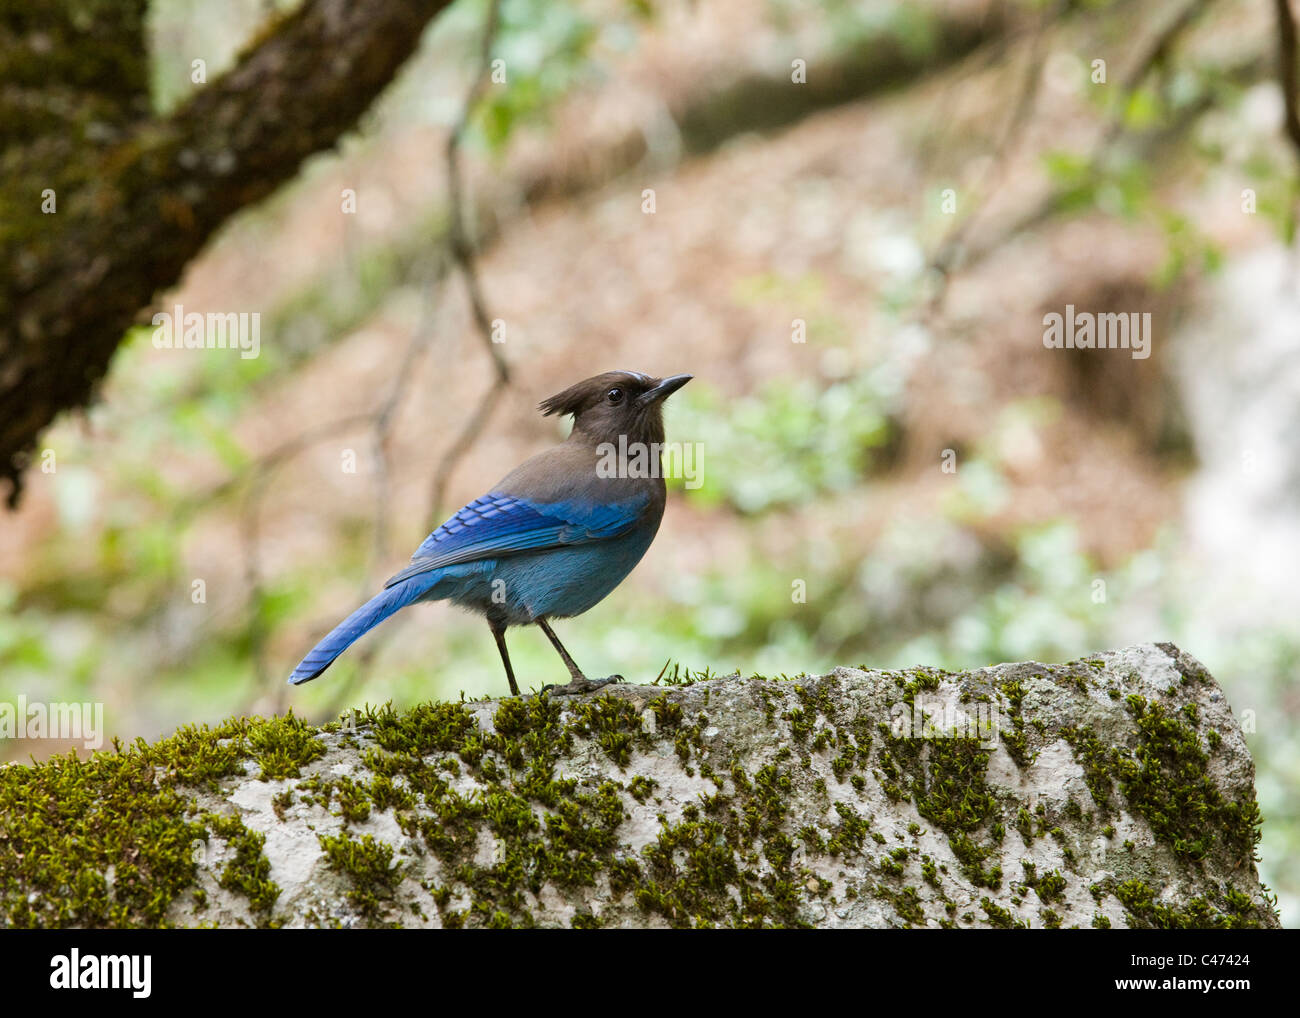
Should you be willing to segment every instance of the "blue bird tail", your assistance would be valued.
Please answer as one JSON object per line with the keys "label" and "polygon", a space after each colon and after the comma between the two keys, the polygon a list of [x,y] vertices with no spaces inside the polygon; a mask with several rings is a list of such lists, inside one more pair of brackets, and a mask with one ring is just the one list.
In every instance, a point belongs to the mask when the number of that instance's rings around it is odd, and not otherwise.
{"label": "blue bird tail", "polygon": [[427,593],[441,578],[440,571],[435,571],[414,576],[385,589],[351,614],[315,646],[296,667],[288,680],[290,684],[302,684],[318,676],[355,641],[400,609],[414,602]]}

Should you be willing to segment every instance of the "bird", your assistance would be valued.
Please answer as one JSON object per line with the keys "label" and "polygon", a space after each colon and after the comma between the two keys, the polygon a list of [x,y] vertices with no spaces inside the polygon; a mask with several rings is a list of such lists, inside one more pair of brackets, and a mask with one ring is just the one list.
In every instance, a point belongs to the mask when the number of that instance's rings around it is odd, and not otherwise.
{"label": "bird", "polygon": [[430,534],[416,550],[408,566],[389,578],[382,590],[338,625],[303,658],[287,680],[296,686],[316,678],[355,641],[401,609],[417,602],[446,600],[485,617],[500,654],[512,696],[520,695],[504,637],[508,627],[537,624],[557,651],[571,676],[569,684],[542,687],[556,696],[591,692],[623,677],[587,678],[556,636],[550,621],[582,615],[613,591],[645,555],[659,528],[666,504],[666,486],[659,465],[665,439],[663,402],[694,377],[688,373],[656,378],[636,371],[616,370],[589,377],[538,403],[543,416],[571,416],[573,423],[567,439],[518,465],[485,494],[464,506]]}

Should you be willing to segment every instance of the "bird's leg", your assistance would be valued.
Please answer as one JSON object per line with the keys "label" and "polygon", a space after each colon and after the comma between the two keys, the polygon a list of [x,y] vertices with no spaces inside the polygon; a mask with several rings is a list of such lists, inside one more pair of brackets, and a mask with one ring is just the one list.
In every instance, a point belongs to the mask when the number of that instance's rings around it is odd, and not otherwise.
{"label": "bird's leg", "polygon": [[590,692],[609,684],[623,681],[622,676],[617,675],[595,680],[587,679],[563,646],[544,618],[537,618],[537,623],[549,639],[563,660],[571,675],[571,682],[564,686],[547,685],[543,688],[543,692],[550,690],[553,695],[569,695]]}
{"label": "bird's leg", "polygon": [[490,622],[489,624],[501,656],[512,695],[519,696],[519,691],[510,661],[505,640],[505,627]]}
{"label": "bird's leg", "polygon": [[573,680],[578,681],[586,681],[585,677],[576,663],[569,654],[545,620],[539,618],[537,622],[562,658]]}

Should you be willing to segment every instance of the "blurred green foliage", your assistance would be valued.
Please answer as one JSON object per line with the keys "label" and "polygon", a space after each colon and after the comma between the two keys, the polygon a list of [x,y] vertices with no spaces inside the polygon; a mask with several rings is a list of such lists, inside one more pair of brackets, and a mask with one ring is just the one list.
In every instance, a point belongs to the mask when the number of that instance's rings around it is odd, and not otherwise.
{"label": "blurred green foliage", "polygon": [[776,507],[795,505],[861,485],[872,468],[872,453],[886,444],[890,433],[884,398],[877,390],[875,377],[867,374],[825,385],[812,378],[788,379],[767,383],[757,393],[737,398],[724,395],[704,382],[697,382],[673,409],[673,441],[699,441],[704,449],[703,485],[689,491],[692,498],[709,507],[724,504],[741,513],[760,513]]}
{"label": "blurred green foliage", "polygon": [[536,0],[508,0],[502,4],[500,29],[494,56],[503,61],[509,87],[489,90],[474,119],[488,147],[500,152],[518,125],[541,120],[557,99],[581,82],[588,81],[592,66],[587,59],[601,32],[613,32],[613,26],[577,5]]}

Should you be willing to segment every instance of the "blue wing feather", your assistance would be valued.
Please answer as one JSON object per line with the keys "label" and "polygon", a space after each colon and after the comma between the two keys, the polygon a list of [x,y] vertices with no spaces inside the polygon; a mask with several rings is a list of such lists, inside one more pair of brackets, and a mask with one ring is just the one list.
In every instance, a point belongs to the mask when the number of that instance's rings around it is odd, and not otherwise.
{"label": "blue wing feather", "polygon": [[571,502],[537,505],[526,499],[502,494],[488,494],[466,505],[428,536],[413,555],[411,564],[387,581],[386,588],[425,572],[454,564],[547,548],[572,545],[619,536],[634,525],[649,501],[649,496],[644,494],[624,502],[599,504]]}

